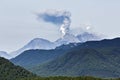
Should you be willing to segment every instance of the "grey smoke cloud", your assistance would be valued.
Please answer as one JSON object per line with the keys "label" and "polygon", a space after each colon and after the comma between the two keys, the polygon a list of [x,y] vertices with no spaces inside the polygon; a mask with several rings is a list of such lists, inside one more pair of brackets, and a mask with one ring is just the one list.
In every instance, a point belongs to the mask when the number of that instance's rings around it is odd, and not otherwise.
{"label": "grey smoke cloud", "polygon": [[44,11],[40,13],[37,15],[39,17],[37,18],[46,22],[53,23],[51,24],[59,25],[60,26],[60,30],[63,35],[63,36],[68,33],[69,33],[69,29],[71,22],[71,18],[70,20],[71,14],[69,11],[61,10],[47,10],[45,11]]}

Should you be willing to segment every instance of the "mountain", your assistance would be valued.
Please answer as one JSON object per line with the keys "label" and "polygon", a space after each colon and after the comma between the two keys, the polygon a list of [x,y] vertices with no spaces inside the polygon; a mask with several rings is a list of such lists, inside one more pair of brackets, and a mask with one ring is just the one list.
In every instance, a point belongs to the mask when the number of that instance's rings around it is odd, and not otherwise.
{"label": "mountain", "polygon": [[1,57],[0,58],[0,80],[19,80],[17,79],[23,78],[34,77],[35,75],[28,71],[23,68],[22,68],[18,66],[16,66],[8,60]]}
{"label": "mountain", "polygon": [[91,41],[101,40],[102,39],[98,36],[92,33],[86,32],[83,33],[76,36],[79,40],[80,41],[82,42]]}
{"label": "mountain", "polygon": [[64,45],[71,43],[77,43],[89,41],[95,40],[99,40],[100,38],[97,36],[91,33],[86,32],[77,36],[71,35],[73,34],[67,34],[65,35],[61,38],[60,38],[54,42],[51,42],[47,40],[40,38],[36,38],[30,41],[30,42],[20,49],[11,53],[10,53],[12,57],[13,58],[17,56],[23,52],[27,50],[34,49],[42,49],[47,50],[54,49],[59,46]]}
{"label": "mountain", "polygon": [[71,49],[72,48],[78,45],[76,44],[70,44],[68,45],[63,45],[54,49],[50,50],[38,50],[40,49],[36,50],[29,50],[25,51],[16,57],[11,59],[11,63],[12,62],[17,65],[19,65],[28,69],[29,68],[40,64],[44,63],[48,61],[50,61],[58,57],[59,56],[60,56]]}
{"label": "mountain", "polygon": [[56,47],[55,44],[47,40],[40,38],[36,38],[32,40],[26,45],[20,49],[11,53],[9,53],[13,56],[11,57],[16,57],[17,56],[23,52],[27,50],[34,49],[42,49],[46,50],[53,49]]}
{"label": "mountain", "polygon": [[74,35],[70,34],[67,34],[65,35],[61,38],[55,41],[56,42],[51,42],[47,40],[40,38],[36,38],[31,41],[26,45],[20,49],[11,53],[10,53],[12,57],[13,58],[14,58],[24,52],[24,51],[33,49],[33,50],[37,49],[48,50],[52,49],[51,50],[56,48],[57,47],[65,44],[74,43],[78,43],[79,42],[78,37],[77,39]]}
{"label": "mountain", "polygon": [[7,52],[1,51],[0,52],[0,57],[3,57],[7,59],[10,59],[11,57]]}
{"label": "mountain", "polygon": [[41,76],[93,76],[107,78],[120,77],[120,38],[116,38],[116,39],[109,40],[93,41],[86,42],[82,44],[80,44],[72,48],[67,52],[66,51],[63,55],[56,58],[51,61],[46,62],[37,66],[35,66],[30,69],[29,70]]}

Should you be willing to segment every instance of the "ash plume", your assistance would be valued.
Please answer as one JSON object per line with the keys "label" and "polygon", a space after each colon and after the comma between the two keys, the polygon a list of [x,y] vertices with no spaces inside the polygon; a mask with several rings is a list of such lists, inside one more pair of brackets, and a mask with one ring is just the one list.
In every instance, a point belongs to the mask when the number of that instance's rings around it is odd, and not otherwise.
{"label": "ash plume", "polygon": [[71,21],[70,16],[71,18],[71,13],[69,11],[61,10],[47,10],[42,12],[36,15],[39,17],[37,18],[46,22],[47,22],[60,26],[60,32],[62,33],[62,37],[63,36],[67,34],[69,34],[69,32]]}

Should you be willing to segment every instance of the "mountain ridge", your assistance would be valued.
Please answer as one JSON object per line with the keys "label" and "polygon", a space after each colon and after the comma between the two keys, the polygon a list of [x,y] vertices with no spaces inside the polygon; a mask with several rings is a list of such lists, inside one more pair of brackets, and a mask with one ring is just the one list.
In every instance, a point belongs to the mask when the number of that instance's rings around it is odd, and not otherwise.
{"label": "mountain ridge", "polygon": [[23,47],[16,51],[9,53],[11,54],[13,58],[17,56],[23,52],[27,50],[34,49],[45,49],[43,50],[54,49],[55,48],[55,44],[54,43],[49,41],[45,39],[39,38],[35,38],[32,40]]}
{"label": "mountain ridge", "polygon": [[[66,45],[72,43],[77,43],[84,42],[92,40],[94,40],[90,38],[93,38],[93,36],[95,41],[95,36],[97,40],[99,38],[94,34],[91,33],[91,34],[87,32],[84,33],[79,35],[79,37],[77,36],[72,35],[74,34],[67,34],[62,37],[58,39],[54,42],[51,42],[45,39],[39,38],[35,38],[32,40],[27,44],[18,50],[10,53],[11,54],[13,58],[17,56],[23,52],[27,50],[34,49],[42,49],[46,50],[55,49],[57,47],[61,46],[62,45]],[[79,39],[82,38],[81,40]],[[87,35],[84,35],[85,34]]]}

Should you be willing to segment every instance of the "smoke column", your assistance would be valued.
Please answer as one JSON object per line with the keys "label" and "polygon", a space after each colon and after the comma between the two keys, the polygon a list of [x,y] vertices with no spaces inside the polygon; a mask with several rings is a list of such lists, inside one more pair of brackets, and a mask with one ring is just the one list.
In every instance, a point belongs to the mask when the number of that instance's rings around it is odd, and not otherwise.
{"label": "smoke column", "polygon": [[67,34],[69,34],[70,27],[71,21],[70,16],[71,18],[71,13],[69,11],[61,10],[48,10],[41,12],[38,14],[37,15],[39,20],[43,20],[43,21],[47,22],[60,26],[60,32],[62,33],[62,37],[63,36]]}

